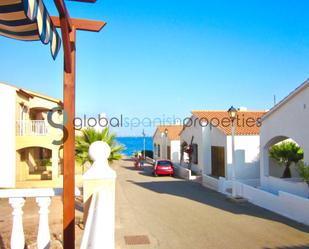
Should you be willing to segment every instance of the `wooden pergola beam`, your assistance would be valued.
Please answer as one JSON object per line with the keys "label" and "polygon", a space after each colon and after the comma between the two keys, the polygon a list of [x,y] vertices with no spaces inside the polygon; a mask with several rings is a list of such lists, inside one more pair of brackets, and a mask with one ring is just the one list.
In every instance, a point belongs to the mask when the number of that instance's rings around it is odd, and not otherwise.
{"label": "wooden pergola beam", "polygon": [[72,49],[70,41],[69,36],[73,29],[69,14],[66,8],[65,4],[63,0],[54,0],[54,2],[58,11],[59,15],[59,26],[61,29],[64,55],[64,67],[66,72],[71,72],[72,66],[71,55],[71,51]]}
{"label": "wooden pergola beam", "polygon": [[65,21],[68,26],[69,31],[71,31],[72,27],[72,25],[70,17],[64,2],[63,0],[54,0],[54,2],[58,11],[60,18],[65,20]]}
{"label": "wooden pergola beam", "polygon": [[[102,21],[98,21],[88,20],[84,19],[70,18],[71,23],[73,27],[77,30],[82,30],[87,31],[98,32],[102,30],[102,29],[106,24],[107,23]],[[60,18],[56,16],[51,16],[51,19],[55,27],[60,28],[61,26]]]}

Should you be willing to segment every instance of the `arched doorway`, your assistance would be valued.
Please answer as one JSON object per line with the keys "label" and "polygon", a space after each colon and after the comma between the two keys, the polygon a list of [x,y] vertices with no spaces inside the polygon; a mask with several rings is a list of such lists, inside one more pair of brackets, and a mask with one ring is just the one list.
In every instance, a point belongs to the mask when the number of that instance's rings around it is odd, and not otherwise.
{"label": "arched doorway", "polygon": [[[283,143],[293,143],[302,148],[297,142],[297,141],[293,139],[286,136],[276,136],[268,141],[264,147],[263,146],[262,155],[264,176],[270,176],[280,178],[282,178],[285,169],[285,165],[281,164],[280,164],[274,159],[270,156],[270,149],[274,146],[278,146]],[[299,178],[299,174],[296,167],[295,163],[292,163],[290,167],[291,174],[291,178]]]}
{"label": "arched doorway", "polygon": [[[275,145],[279,145],[283,143],[291,142],[296,144],[301,148],[305,148],[297,140],[287,136],[280,135],[272,138],[262,147],[261,154],[261,188],[269,192],[276,194],[280,191],[286,192],[301,196],[307,197],[309,194],[309,190],[307,185],[299,176],[297,166],[294,162],[290,166],[291,177],[287,178],[282,178],[285,169],[285,165],[279,165],[278,162],[270,157],[269,152],[270,148]],[[303,150],[303,157],[306,156],[305,152],[307,151]]]}
{"label": "arched doorway", "polygon": [[41,147],[28,147],[20,149],[16,151],[16,181],[35,180],[52,180],[52,150],[47,148]]}

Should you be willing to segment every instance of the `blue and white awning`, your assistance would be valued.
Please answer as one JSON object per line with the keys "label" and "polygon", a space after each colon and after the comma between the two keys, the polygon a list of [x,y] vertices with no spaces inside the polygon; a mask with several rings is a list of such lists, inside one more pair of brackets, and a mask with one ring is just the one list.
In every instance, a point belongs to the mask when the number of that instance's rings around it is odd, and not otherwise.
{"label": "blue and white awning", "polygon": [[50,43],[51,52],[53,59],[55,59],[60,48],[61,44],[61,39],[55,28],[52,23],[50,17],[44,4],[41,0],[0,0],[0,35],[19,40],[29,41],[40,40],[45,44]]}

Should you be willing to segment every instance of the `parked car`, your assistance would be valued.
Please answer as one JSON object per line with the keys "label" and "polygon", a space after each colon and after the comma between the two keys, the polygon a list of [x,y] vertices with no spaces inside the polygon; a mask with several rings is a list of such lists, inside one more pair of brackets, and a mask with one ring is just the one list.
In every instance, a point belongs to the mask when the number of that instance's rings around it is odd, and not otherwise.
{"label": "parked car", "polygon": [[174,168],[173,163],[169,160],[157,160],[154,165],[153,168],[153,174],[154,176],[161,175],[169,175],[173,176],[174,174]]}

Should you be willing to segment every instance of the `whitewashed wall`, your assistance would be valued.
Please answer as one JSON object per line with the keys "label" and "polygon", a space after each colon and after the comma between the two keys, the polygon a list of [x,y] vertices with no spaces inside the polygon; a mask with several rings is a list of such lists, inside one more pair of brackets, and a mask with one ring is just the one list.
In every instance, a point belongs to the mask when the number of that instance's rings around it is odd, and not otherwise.
{"label": "whitewashed wall", "polygon": [[274,143],[280,141],[280,139],[276,140],[275,138],[291,138],[304,149],[305,162],[309,162],[309,93],[309,84],[304,90],[292,98],[276,110],[265,119],[263,120],[261,130],[261,149],[263,160],[261,160],[261,176],[269,176],[268,165],[268,147]]}
{"label": "whitewashed wall", "polygon": [[[160,159],[162,159],[166,157],[166,137],[161,133],[157,131],[156,132],[153,137],[153,142],[154,158],[155,160]],[[155,152],[155,148],[154,145],[155,143],[158,148],[158,145],[160,145],[160,156],[157,155],[157,147]]]}
{"label": "whitewashed wall", "polygon": [[[236,175],[236,179],[255,179],[260,177],[260,165],[259,154],[260,136],[249,136],[242,135],[244,136],[235,136],[235,153]],[[227,179],[230,179],[231,175],[232,155],[232,136],[227,136],[227,169],[228,174]]]}
{"label": "whitewashed wall", "polygon": [[[239,179],[254,179],[259,178],[259,136],[235,136],[236,176]],[[226,136],[220,129],[213,127],[205,127],[203,132],[204,140],[204,151],[205,155],[204,160],[204,174],[211,174],[211,146],[220,146],[225,148],[225,178],[230,180],[231,176],[232,154],[232,149],[231,136]]]}
{"label": "whitewashed wall", "polygon": [[180,139],[180,143],[181,145],[184,141],[188,144],[192,143],[191,142],[192,136],[194,136],[194,138],[193,143],[198,144],[198,164],[192,164],[191,169],[196,172],[201,173],[202,173],[204,162],[204,156],[205,152],[203,146],[203,141],[202,137],[203,137],[202,131],[202,127],[198,123],[189,127],[185,127],[185,128],[181,134]]}
{"label": "whitewashed wall", "polygon": [[211,147],[214,146],[224,147],[225,153],[225,175],[227,171],[227,160],[226,156],[227,146],[226,135],[219,129],[215,127],[206,126],[208,127],[204,127],[204,133],[205,149],[206,154],[204,172],[206,172],[206,174],[211,174],[212,172],[212,162],[211,151]]}
{"label": "whitewashed wall", "polygon": [[307,184],[298,178],[283,178],[285,179],[270,176],[268,177],[264,177],[263,180],[263,184],[261,188],[273,193],[277,194],[279,191],[283,191],[296,195],[307,198],[309,198],[309,189]]}
{"label": "whitewashed wall", "polygon": [[[171,161],[178,163],[179,163],[180,159],[180,140],[170,140],[163,134],[157,131],[156,132],[153,137],[153,144],[154,158],[155,160],[160,159],[167,159],[167,146],[170,146],[171,148]],[[156,144],[156,146],[160,145],[160,157],[157,156],[157,153],[156,153],[154,144]]]}
{"label": "whitewashed wall", "polygon": [[247,199],[252,203],[259,206],[272,211],[280,214],[289,218],[305,224],[309,226],[309,199],[300,197],[292,194],[281,191],[278,192],[278,194],[273,194],[257,188],[238,182],[236,182],[236,189],[237,195],[241,196]]}
{"label": "whitewashed wall", "polygon": [[[191,141],[192,136],[194,136],[193,143],[198,143],[198,165],[193,164],[192,167],[193,170],[201,172],[206,175],[210,175],[212,171],[211,167],[212,163],[211,154],[211,146],[220,146],[225,148],[226,157],[225,160],[225,177],[230,180],[231,176],[232,152],[231,136],[226,136],[219,128],[207,126],[203,127],[197,124],[196,126],[186,127],[181,136],[181,144],[184,140],[189,144]],[[254,179],[259,178],[260,171],[259,156],[259,145],[260,141],[259,136],[235,136],[236,164],[236,177],[239,179]]]}
{"label": "whitewashed wall", "polygon": [[0,187],[15,187],[16,162],[15,141],[15,115],[16,93],[16,89],[2,84],[0,84],[0,104],[1,102],[0,115],[1,119],[0,126],[0,173]]}
{"label": "whitewashed wall", "polygon": [[[260,164],[261,180],[262,187],[266,188],[269,184],[268,176],[270,175],[268,150],[269,146],[288,138],[292,139],[300,146],[304,149],[304,160],[309,163],[309,89],[309,83],[302,90],[280,106],[262,121],[261,134],[260,141],[261,139],[261,162]],[[280,184],[276,186],[278,191],[284,186]]]}
{"label": "whitewashed wall", "polygon": [[[154,153],[153,155],[155,160],[160,159],[162,155],[163,142],[162,135],[160,132],[156,131],[153,137],[153,153]],[[158,145],[160,145],[160,158],[157,153],[158,149]],[[156,143],[156,147],[155,149],[155,145]]]}
{"label": "whitewashed wall", "polygon": [[180,161],[180,140],[172,140],[171,142],[170,140],[171,152],[171,160],[174,162],[179,163]]}

